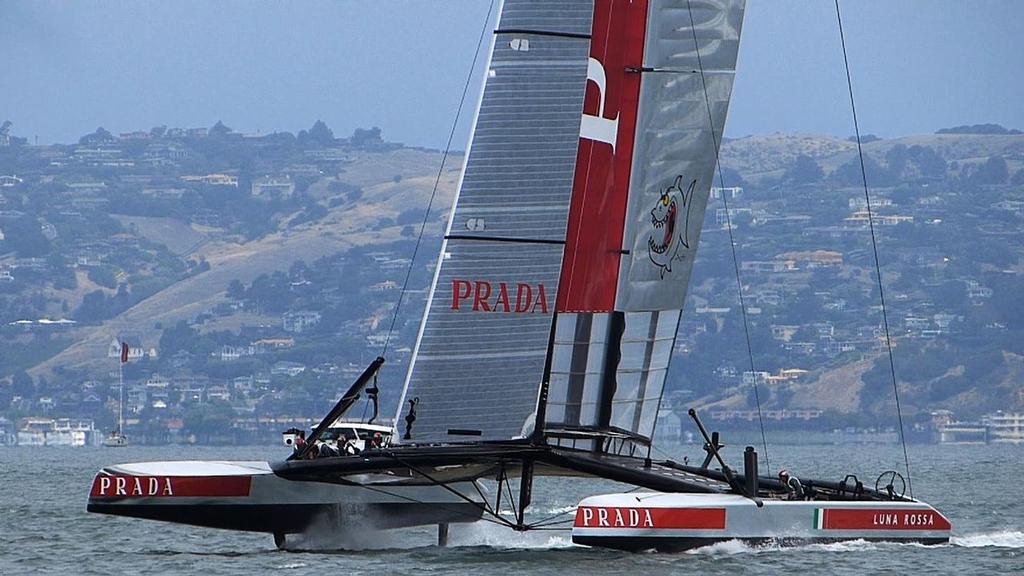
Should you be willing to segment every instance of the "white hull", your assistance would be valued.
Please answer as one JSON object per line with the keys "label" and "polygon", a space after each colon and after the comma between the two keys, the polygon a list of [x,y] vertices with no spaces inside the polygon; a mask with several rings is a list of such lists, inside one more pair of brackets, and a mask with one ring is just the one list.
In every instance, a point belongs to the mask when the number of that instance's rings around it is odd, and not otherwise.
{"label": "white hull", "polygon": [[111,435],[104,439],[103,446],[108,447],[128,447],[128,440],[126,436],[120,435]]}
{"label": "white hull", "polygon": [[277,476],[267,462],[238,462],[188,461],[125,464],[104,468],[94,479],[88,505],[88,511],[227,529],[273,533],[277,535],[302,532],[318,526],[337,529],[345,526],[382,528],[475,521],[481,516],[480,497],[472,482],[457,482],[448,486],[471,498],[470,502],[437,485],[412,482],[389,474],[371,474],[324,477],[325,481],[291,480]]}
{"label": "white hull", "polygon": [[727,540],[739,540],[751,542],[777,541],[787,543],[851,540],[907,541],[934,544],[948,541],[952,529],[949,521],[929,505],[918,501],[798,501],[766,499],[759,508],[754,501],[738,495],[696,494],[628,493],[596,496],[584,499],[578,507],[572,532],[573,541],[579,544],[637,551],[644,550],[676,551],[700,547]]}

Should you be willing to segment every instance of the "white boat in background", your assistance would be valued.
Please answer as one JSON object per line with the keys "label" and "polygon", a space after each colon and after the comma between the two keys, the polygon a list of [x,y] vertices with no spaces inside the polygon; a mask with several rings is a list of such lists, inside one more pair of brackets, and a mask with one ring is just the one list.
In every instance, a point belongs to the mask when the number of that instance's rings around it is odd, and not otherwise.
{"label": "white boat in background", "polygon": [[111,432],[103,441],[103,446],[108,447],[128,447],[128,440],[126,436],[121,433],[121,429],[119,428]]}
{"label": "white boat in background", "polygon": [[103,446],[108,447],[128,447],[128,439],[124,432],[124,385],[123,368],[124,364],[128,362],[130,349],[127,343],[121,341],[118,366],[119,384],[118,419],[118,423],[117,428],[110,433],[103,441]]}
{"label": "white boat in background", "polygon": [[[692,411],[709,455],[701,467],[651,458],[651,445],[714,173],[732,87],[745,0],[503,0],[463,171],[395,419],[405,430],[388,430],[387,441],[367,442],[371,430],[344,424],[343,419],[364,393],[376,405],[376,375],[385,358],[377,357],[308,437],[289,431],[293,454],[279,462],[169,462],[126,464],[103,468],[92,483],[89,511],[275,534],[279,546],[287,534],[314,529],[325,518],[334,531],[438,523],[443,544],[449,522],[491,521],[519,531],[565,527],[579,544],[634,550],[680,550],[725,539],[879,539],[933,543],[949,540],[950,523],[928,505],[904,496],[897,473],[883,473],[872,489],[851,476],[839,481],[794,477],[800,487],[758,473],[756,452],[748,448],[741,472],[733,472]],[[583,499],[574,517],[533,519],[527,515],[535,480],[545,476],[581,476],[617,481],[646,491]],[[481,481],[498,485],[487,493]]]}

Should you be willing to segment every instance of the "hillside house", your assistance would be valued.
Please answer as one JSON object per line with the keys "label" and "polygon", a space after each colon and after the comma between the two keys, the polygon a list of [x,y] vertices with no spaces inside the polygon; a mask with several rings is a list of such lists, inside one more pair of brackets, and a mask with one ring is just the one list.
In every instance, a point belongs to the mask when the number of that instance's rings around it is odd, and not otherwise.
{"label": "hillside house", "polygon": [[255,355],[256,351],[254,345],[244,346],[239,346],[223,345],[219,353],[214,353],[219,357],[221,361],[229,362],[237,360],[244,356],[248,356]]}
{"label": "hillside house", "polygon": [[[911,223],[915,220],[913,216],[901,215],[882,215],[873,213],[871,219],[874,224],[880,226],[894,226],[901,223]],[[855,212],[843,220],[845,224],[853,226],[868,226],[868,212],[865,210]]]}
{"label": "hillside house", "polygon": [[255,354],[264,354],[276,350],[287,349],[293,347],[295,342],[293,338],[267,338],[253,341],[251,344],[255,349]]}
{"label": "hillside house", "polygon": [[271,371],[271,375],[286,375],[290,377],[295,377],[302,373],[306,370],[306,366],[300,363],[288,361],[279,361],[272,366]]}
{"label": "hillside house", "polygon": [[282,327],[284,331],[294,333],[301,333],[319,324],[322,315],[318,312],[312,311],[299,311],[285,313],[282,317]]}
{"label": "hillside house", "polygon": [[253,180],[251,187],[252,196],[256,197],[271,198],[275,197],[284,198],[288,198],[294,193],[295,185],[290,176],[285,175],[283,176],[266,176]]}
{"label": "hillside house", "polygon": [[108,346],[107,358],[119,358],[121,355],[121,342],[127,343],[129,348],[128,359],[130,361],[140,360],[147,357],[154,358],[158,357],[156,349],[152,347],[146,348],[137,336],[126,335],[119,338],[113,338]]}
{"label": "hillside house", "polygon": [[186,182],[206,184],[213,186],[221,186],[238,187],[238,180],[237,176],[218,173],[203,175],[189,175],[181,176],[180,179]]}
{"label": "hillside house", "polygon": [[842,266],[844,262],[842,252],[823,250],[815,250],[813,251],[802,251],[782,253],[776,259],[786,261],[791,260],[808,269],[812,269],[836,266]]}
{"label": "hillside house", "polygon": [[739,198],[743,193],[743,187],[716,187],[712,186],[710,192],[710,199],[720,199],[723,195],[727,196],[727,199],[733,200]]}
{"label": "hillside house", "polygon": [[967,296],[973,305],[978,306],[982,305],[987,300],[991,298],[993,294],[993,290],[990,288],[985,286],[974,280],[968,280],[966,283]]}
{"label": "hillside house", "polygon": [[13,175],[0,175],[0,187],[6,188],[10,188],[18,185],[23,183],[23,179]]}

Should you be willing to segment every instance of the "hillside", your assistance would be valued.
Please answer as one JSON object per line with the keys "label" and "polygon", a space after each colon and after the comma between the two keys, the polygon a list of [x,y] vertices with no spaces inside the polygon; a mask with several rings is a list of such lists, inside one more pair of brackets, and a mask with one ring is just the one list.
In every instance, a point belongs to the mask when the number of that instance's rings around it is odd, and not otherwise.
{"label": "hillside", "polygon": [[[114,136],[99,130],[76,145],[0,149],[0,174],[15,174],[0,191],[0,339],[0,410],[12,416],[47,410],[108,419],[114,359],[107,355],[111,341],[122,338],[139,347],[140,359],[127,365],[135,416],[157,428],[200,410],[208,397],[224,398],[225,422],[244,414],[316,414],[382,346],[441,158],[440,153],[386,143],[375,130],[358,130],[349,138],[336,138],[320,123],[308,131],[245,138],[224,127],[201,132],[167,130]],[[730,192],[728,221],[720,195],[711,200],[669,379],[666,405],[741,412],[752,407],[755,381],[765,408],[820,411],[833,423],[885,421],[892,414],[892,395],[855,143],[834,137],[782,134],[727,140],[722,157]],[[865,146],[898,377],[906,411],[919,420],[938,408],[972,417],[999,408],[1024,408],[1024,308],[1018,298],[1024,266],[1024,134],[936,134],[870,141]],[[393,340],[385,380],[399,381],[414,339],[442,228],[458,177],[461,157],[448,160]],[[727,223],[733,226],[752,342],[754,371],[744,343]]]}

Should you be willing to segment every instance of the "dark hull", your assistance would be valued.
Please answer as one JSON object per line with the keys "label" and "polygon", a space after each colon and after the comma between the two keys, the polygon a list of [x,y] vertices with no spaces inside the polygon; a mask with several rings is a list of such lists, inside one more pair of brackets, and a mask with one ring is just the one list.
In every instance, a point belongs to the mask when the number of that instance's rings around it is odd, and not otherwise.
{"label": "dark hull", "polygon": [[473,522],[481,518],[484,511],[477,488],[472,481],[457,481],[448,486],[417,482],[390,474],[360,474],[344,478],[329,474],[287,479],[276,474],[266,462],[206,462],[190,461],[137,463],[109,467],[101,471],[94,480],[87,506],[89,512],[233,530],[272,533],[278,535],[303,532],[311,528],[340,529],[387,529],[421,525]]}
{"label": "dark hull", "polygon": [[429,504],[411,503],[387,503],[352,506],[341,504],[223,504],[211,503],[165,504],[110,503],[92,501],[86,506],[89,512],[232,530],[271,533],[301,533],[313,526],[326,526],[388,529],[431,524],[469,522],[479,519],[482,513],[479,507],[468,503]]}

